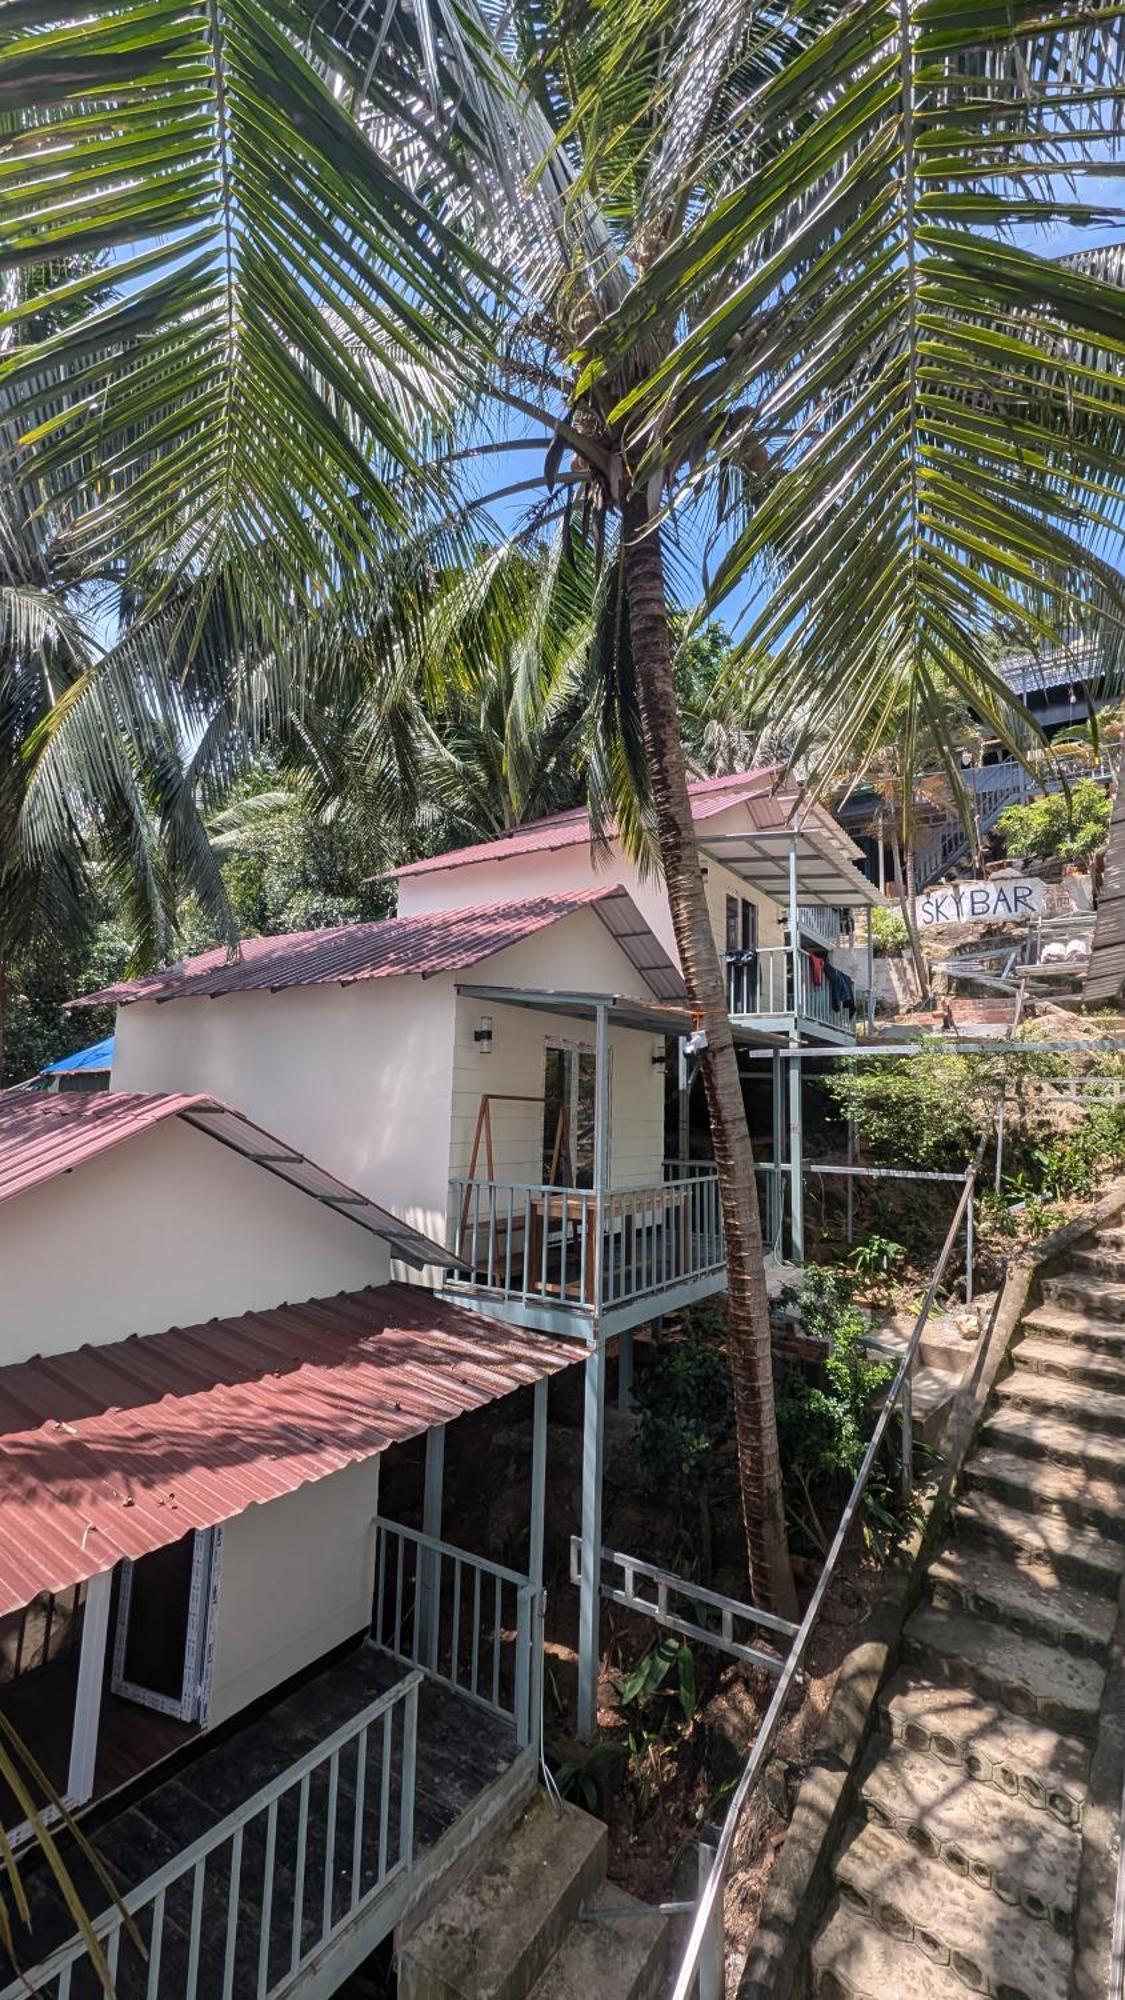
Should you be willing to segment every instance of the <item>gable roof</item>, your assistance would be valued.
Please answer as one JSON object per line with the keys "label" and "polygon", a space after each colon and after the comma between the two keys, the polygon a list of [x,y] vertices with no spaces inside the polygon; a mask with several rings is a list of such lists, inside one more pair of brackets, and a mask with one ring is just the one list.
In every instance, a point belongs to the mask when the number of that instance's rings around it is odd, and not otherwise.
{"label": "gable roof", "polygon": [[448,1251],[214,1097],[203,1095],[130,1093],[110,1091],[89,1095],[20,1095],[0,1101],[0,1204],[72,1171],[174,1117],[239,1153],[253,1164],[387,1242],[393,1255],[419,1268],[430,1266],[446,1267],[453,1261]]}
{"label": "gable roof", "polygon": [[245,939],[236,958],[221,946],[145,978],[120,983],[68,1003],[73,1007],[198,997],[215,998],[238,992],[283,990],[295,987],[350,983],[410,974],[425,977],[469,968],[586,907],[593,909],[658,999],[683,999],[685,989],[679,972],[623,887],[608,884],[587,889],[299,933]]}
{"label": "gable roof", "polygon": [[387,1285],[50,1355],[0,1368],[0,1614],[144,1555],[363,1460],[586,1358],[586,1346],[508,1327],[416,1286]]}
{"label": "gable roof", "polygon": [[[451,850],[388,870],[382,879],[399,879],[527,854],[591,844],[596,839],[587,810],[576,808],[525,824],[493,840]],[[753,799],[760,801],[766,824],[786,826],[798,802],[795,791],[777,792],[772,789],[781,772],[777,765],[691,782],[688,787],[696,823]]]}

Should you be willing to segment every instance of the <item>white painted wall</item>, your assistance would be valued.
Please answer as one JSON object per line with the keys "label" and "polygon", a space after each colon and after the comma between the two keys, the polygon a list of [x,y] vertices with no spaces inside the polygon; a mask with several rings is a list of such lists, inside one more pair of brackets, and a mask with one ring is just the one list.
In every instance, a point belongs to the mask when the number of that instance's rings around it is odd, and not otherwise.
{"label": "white painted wall", "polygon": [[[635,866],[612,841],[607,848],[594,849],[587,843],[549,852],[538,852],[401,878],[398,884],[398,910],[401,915],[474,906],[528,896],[613,884],[623,885],[675,963],[679,961],[663,878],[658,875],[642,878]],[[782,941],[778,907],[720,865],[709,860],[705,863],[707,895],[717,946],[725,949],[725,893],[747,895],[759,908],[759,942],[764,946]],[[728,827],[726,814],[707,824],[737,831],[737,815]]]}
{"label": "white painted wall", "polygon": [[[562,1015],[482,1003],[463,996],[458,1001],[451,1154],[453,1174],[466,1175],[483,1092],[542,1098],[545,1048],[550,1040],[593,1049],[594,1024]],[[622,1027],[610,1028],[611,1110],[610,1179],[616,1189],[661,1183],[664,1130],[664,1070],[651,1060],[661,1041],[657,1037]],[[543,1105],[534,1103],[495,1103],[490,1107],[496,1180],[538,1184],[542,1179]],[[492,1015],[493,1051],[485,1055],[472,1036],[484,1011]],[[488,1173],[483,1140],[476,1170],[479,1179]]]}
{"label": "white painted wall", "polygon": [[431,1236],[441,1237],[445,1213],[453,1046],[454,981],[445,976],[429,980],[412,977],[219,998],[137,1003],[118,1010],[112,1086],[122,1090],[211,1092]]}
{"label": "white painted wall", "polygon": [[372,1517],[377,1513],[379,1461],[376,1456],[264,1505],[253,1506],[224,1525],[208,1723],[216,1726],[368,1626],[371,1614],[375,1540]]}
{"label": "white painted wall", "polygon": [[388,1281],[388,1249],[378,1238],[325,1208],[178,1119],[171,1119],[70,1172],[0,1205],[0,1362],[11,1362],[256,1309]]}

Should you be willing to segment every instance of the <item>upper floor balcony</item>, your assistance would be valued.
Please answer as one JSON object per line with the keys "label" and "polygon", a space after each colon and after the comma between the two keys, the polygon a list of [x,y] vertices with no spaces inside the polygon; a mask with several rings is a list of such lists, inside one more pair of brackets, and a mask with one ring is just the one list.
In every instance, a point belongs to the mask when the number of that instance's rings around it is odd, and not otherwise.
{"label": "upper floor balcony", "polygon": [[728,1006],[732,1019],[768,1034],[796,1034],[803,1039],[837,1042],[850,1042],[869,1019],[871,984],[862,989],[835,963],[830,952],[788,945],[726,954]]}

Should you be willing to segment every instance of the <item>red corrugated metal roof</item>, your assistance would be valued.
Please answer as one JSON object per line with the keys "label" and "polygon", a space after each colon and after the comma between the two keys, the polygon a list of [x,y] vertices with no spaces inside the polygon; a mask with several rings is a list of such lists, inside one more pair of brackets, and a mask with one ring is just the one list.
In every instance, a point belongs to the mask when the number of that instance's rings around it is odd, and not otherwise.
{"label": "red corrugated metal roof", "polygon": [[[537,852],[546,852],[591,843],[593,836],[589,814],[581,807],[524,825],[494,840],[447,851],[388,871],[385,879],[395,879]],[[695,821],[705,820],[749,798],[763,798],[772,813],[771,824],[786,825],[797,801],[794,791],[775,793],[770,790],[779,775],[779,766],[771,766],[690,783],[688,787]]]}
{"label": "red corrugated metal roof", "polygon": [[[487,905],[299,933],[245,939],[235,959],[222,946],[145,978],[112,986],[69,1003],[74,1006],[194,997],[217,997],[243,991],[269,991],[321,984],[342,984],[404,974],[427,976],[468,968],[565,918],[584,906],[592,907],[607,920],[613,903],[626,905],[667,969],[671,964],[623,888],[610,882],[602,886]],[[648,979],[649,989],[666,998],[674,996]]]}
{"label": "red corrugated metal roof", "polygon": [[447,1266],[451,1261],[448,1251],[227,1105],[208,1095],[126,1093],[109,1091],[89,1096],[21,1094],[0,1100],[0,1203],[75,1169],[172,1117],[241,1153],[248,1161],[387,1241],[394,1255],[418,1266]]}
{"label": "red corrugated metal roof", "polygon": [[277,1498],[582,1360],[586,1348],[501,1325],[418,1287],[390,1285],[0,1367],[0,1613],[17,1610],[43,1591],[57,1591],[180,1539],[187,1531],[217,1526],[252,1506]]}

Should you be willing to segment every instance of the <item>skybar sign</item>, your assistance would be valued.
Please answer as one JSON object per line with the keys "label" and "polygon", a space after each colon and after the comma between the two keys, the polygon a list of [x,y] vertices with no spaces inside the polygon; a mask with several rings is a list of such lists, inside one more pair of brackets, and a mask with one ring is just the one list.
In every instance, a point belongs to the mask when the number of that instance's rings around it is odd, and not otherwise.
{"label": "skybar sign", "polygon": [[997,878],[987,881],[961,882],[926,891],[917,900],[918,923],[921,928],[934,928],[942,925],[975,922],[1003,923],[1029,919],[1047,909],[1046,883],[1037,878]]}

